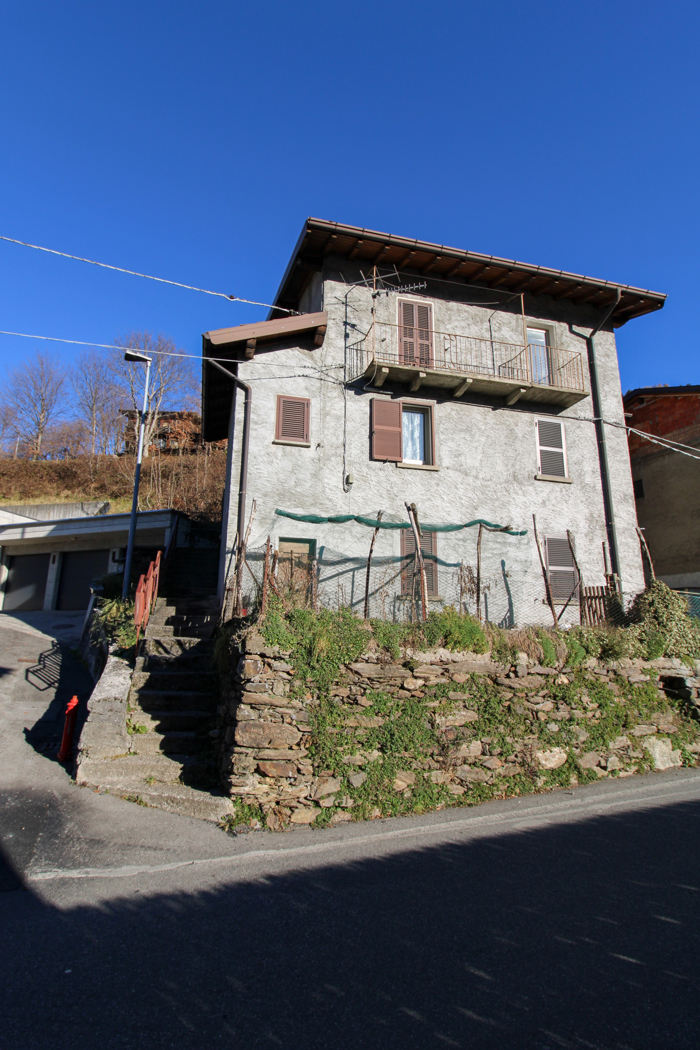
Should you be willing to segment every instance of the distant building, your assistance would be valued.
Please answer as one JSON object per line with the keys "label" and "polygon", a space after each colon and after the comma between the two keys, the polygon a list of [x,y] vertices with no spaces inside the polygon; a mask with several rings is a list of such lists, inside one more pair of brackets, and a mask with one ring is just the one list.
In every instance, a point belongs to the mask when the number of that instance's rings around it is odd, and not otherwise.
{"label": "distant building", "polygon": [[[192,453],[203,446],[200,414],[192,411],[165,411],[158,414],[158,425],[153,439],[144,453],[147,456],[159,453],[171,454]],[[132,409],[120,411],[127,421],[124,433],[124,453],[135,454],[137,435],[136,421],[139,414]],[[214,442],[215,447],[226,448],[227,441]]]}
{"label": "distant building", "polygon": [[[686,455],[663,448],[631,433],[629,444],[638,521],[644,533],[657,576],[674,589],[700,589],[700,463]],[[626,423],[633,428],[673,440],[700,450],[700,386],[652,386],[629,391],[624,397]]]}

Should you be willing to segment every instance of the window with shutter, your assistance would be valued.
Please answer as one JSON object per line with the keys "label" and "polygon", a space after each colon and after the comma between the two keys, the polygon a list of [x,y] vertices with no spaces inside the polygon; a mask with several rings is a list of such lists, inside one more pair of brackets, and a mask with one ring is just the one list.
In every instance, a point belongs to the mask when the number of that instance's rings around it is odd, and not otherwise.
{"label": "window with shutter", "polygon": [[[438,597],[437,546],[437,534],[423,530],[421,534],[421,550],[423,554],[428,597]],[[415,563],[415,539],[412,529],[401,530],[402,584],[402,594],[409,595],[413,592],[413,586]],[[420,581],[416,578],[416,596],[420,597]]]}
{"label": "window with shutter", "polygon": [[562,423],[554,420],[537,420],[537,427],[539,472],[543,476],[567,478],[567,467],[564,428]]}
{"label": "window with shutter", "polygon": [[573,596],[572,601],[578,601],[578,580],[573,555],[567,538],[547,537],[545,541],[545,548],[547,572],[550,588],[554,602],[559,603],[565,603]]}
{"label": "window with shutter", "polygon": [[275,436],[277,441],[304,444],[309,444],[310,399],[281,395],[277,395],[276,432]]}
{"label": "window with shutter", "polygon": [[371,402],[371,454],[373,459],[386,461],[401,462],[403,457],[402,432],[402,407],[401,402],[374,398]]}
{"label": "window with shutter", "polygon": [[432,307],[428,304],[405,301],[399,301],[399,363],[407,365],[431,367],[433,360],[432,331]]}

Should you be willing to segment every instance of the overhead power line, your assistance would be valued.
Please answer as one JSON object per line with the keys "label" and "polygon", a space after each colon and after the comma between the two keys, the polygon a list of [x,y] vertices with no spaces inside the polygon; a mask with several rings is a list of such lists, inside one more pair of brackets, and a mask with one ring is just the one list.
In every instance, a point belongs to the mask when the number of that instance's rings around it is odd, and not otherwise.
{"label": "overhead power line", "polygon": [[290,314],[296,314],[297,312],[276,305],[250,300],[231,294],[205,289],[175,281],[146,274],[120,267],[88,259],[45,247],[35,245],[16,239],[0,235],[0,240],[28,247],[37,250],[119,272],[140,277],[158,282],[223,298],[227,300],[240,302],[252,305],[256,305]]}

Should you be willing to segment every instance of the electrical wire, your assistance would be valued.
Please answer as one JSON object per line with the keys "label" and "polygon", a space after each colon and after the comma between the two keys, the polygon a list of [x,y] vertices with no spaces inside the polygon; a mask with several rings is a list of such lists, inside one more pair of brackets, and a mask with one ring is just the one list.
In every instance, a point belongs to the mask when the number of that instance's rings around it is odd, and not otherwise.
{"label": "electrical wire", "polygon": [[231,294],[223,293],[193,286],[179,282],[150,275],[62,252],[57,250],[35,245],[16,239],[0,235],[0,240],[28,247],[37,250],[119,272],[140,277],[158,282],[223,298],[231,301],[235,301],[281,311],[288,314],[297,314],[297,311],[290,310],[276,305],[250,300]]}

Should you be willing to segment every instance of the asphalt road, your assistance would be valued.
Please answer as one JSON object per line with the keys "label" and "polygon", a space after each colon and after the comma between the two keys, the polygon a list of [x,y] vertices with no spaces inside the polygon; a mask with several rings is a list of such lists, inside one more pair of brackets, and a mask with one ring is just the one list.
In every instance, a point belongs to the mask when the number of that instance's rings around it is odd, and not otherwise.
{"label": "asphalt road", "polygon": [[[699,1037],[700,776],[693,769],[600,783],[590,788],[400,820],[348,825],[324,832],[254,833],[233,839],[213,827],[75,788],[49,752],[39,751],[34,725],[48,725],[38,709],[56,702],[45,692],[35,708],[26,707],[26,661],[47,638],[12,632],[0,622],[0,661],[8,670],[0,680],[0,833],[4,854],[0,901],[0,1047],[94,1050],[226,1047],[254,1050],[457,1047],[508,1050],[697,1048]],[[81,671],[63,647],[62,689],[78,682]]]}

